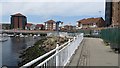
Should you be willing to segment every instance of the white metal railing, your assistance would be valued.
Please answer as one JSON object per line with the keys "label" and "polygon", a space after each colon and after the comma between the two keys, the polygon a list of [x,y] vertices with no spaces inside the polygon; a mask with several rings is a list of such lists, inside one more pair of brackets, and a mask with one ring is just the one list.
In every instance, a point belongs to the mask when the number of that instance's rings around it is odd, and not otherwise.
{"label": "white metal railing", "polygon": [[40,67],[53,66],[65,66],[69,61],[71,57],[74,53],[75,51],[78,47],[82,41],[83,39],[83,33],[79,34],[81,35],[78,35],[72,39],[70,40],[69,38],[69,41],[60,46],[59,45],[58,43],[56,46],[56,48],[45,54],[41,56],[36,59],[35,59],[28,63],[22,66],[21,68],[24,67],[28,67],[32,65],[45,57],[51,54],[51,53],[55,53],[53,55],[49,57],[45,60],[36,66],[36,68],[42,66]]}

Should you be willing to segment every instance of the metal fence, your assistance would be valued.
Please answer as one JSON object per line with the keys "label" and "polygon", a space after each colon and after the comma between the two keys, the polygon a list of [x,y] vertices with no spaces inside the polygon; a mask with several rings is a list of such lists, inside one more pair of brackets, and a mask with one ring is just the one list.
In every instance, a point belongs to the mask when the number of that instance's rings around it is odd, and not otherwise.
{"label": "metal fence", "polygon": [[105,41],[110,43],[111,48],[119,48],[118,44],[119,46],[120,44],[120,28],[109,28],[101,30],[101,38]]}
{"label": "metal fence", "polygon": [[78,35],[72,39],[69,39],[69,41],[65,43],[64,44],[59,46],[59,44],[56,45],[56,49],[54,49],[47,53],[41,56],[36,59],[35,59],[28,63],[22,66],[21,68],[24,67],[28,67],[32,65],[40,60],[45,57],[53,53],[53,55],[52,55],[42,62],[35,67],[38,68],[36,67],[40,68],[38,67],[45,68],[49,66],[56,66],[54,67],[59,66],[65,66],[69,61],[71,57],[74,53],[75,51],[78,47],[82,41],[83,39],[83,33],[79,34],[81,35]]}
{"label": "metal fence", "polygon": [[100,37],[100,33],[101,31],[100,30],[88,29],[81,29],[77,31],[79,32],[77,33],[84,33],[84,36],[87,37],[95,37],[99,38]]}

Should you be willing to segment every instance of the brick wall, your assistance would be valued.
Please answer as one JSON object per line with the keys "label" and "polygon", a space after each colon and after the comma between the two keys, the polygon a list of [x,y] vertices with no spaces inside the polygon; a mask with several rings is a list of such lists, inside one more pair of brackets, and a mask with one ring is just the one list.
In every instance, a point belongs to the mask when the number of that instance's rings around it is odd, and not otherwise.
{"label": "brick wall", "polygon": [[13,22],[14,28],[15,29],[19,28],[18,27],[18,17],[13,17],[13,21],[14,23]]}
{"label": "brick wall", "polygon": [[19,28],[22,29],[23,25],[22,23],[24,22],[22,21],[23,17],[19,17]]}
{"label": "brick wall", "polygon": [[11,28],[16,29],[24,29],[25,27],[26,22],[26,18],[21,16],[12,16],[11,20],[11,24],[13,27]]}
{"label": "brick wall", "polygon": [[120,26],[120,19],[119,21],[120,17],[120,2],[113,2],[112,5],[112,26]]}

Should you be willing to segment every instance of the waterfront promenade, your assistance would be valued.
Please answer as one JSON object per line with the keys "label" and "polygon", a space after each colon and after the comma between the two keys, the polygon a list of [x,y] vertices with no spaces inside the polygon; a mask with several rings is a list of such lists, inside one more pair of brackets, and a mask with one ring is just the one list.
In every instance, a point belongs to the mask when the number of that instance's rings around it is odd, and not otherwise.
{"label": "waterfront promenade", "polygon": [[7,34],[11,33],[15,34],[13,33],[36,33],[34,34],[39,33],[37,34],[42,33],[47,33],[54,32],[56,31],[52,31],[42,30],[2,30],[2,33],[9,33]]}
{"label": "waterfront promenade", "polygon": [[72,57],[70,61],[67,65],[68,66],[118,66],[118,54],[114,53],[110,48],[109,46],[105,46],[104,41],[103,43],[102,39],[98,38],[84,38],[83,42],[82,42],[78,48],[75,53]]}

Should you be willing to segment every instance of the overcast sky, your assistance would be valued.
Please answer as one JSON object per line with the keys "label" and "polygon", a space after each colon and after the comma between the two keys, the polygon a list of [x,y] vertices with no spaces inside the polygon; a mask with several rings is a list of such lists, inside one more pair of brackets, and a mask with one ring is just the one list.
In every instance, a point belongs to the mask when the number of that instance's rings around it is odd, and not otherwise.
{"label": "overcast sky", "polygon": [[10,15],[17,13],[21,13],[27,17],[28,22],[38,23],[42,23],[48,20],[52,19],[56,21],[61,20],[59,21],[63,21],[66,24],[70,24],[77,25],[74,23],[79,20],[84,18],[93,17],[103,17],[104,19],[105,9],[105,5],[104,0],[69,0],[69,2],[65,0],[38,0],[40,1],[36,0],[38,2],[35,2],[35,0],[19,0],[19,2],[15,0],[2,0],[2,5],[0,5],[1,8],[2,6],[2,13],[0,13],[0,16],[2,16],[2,20],[0,20],[0,22],[10,22]]}

